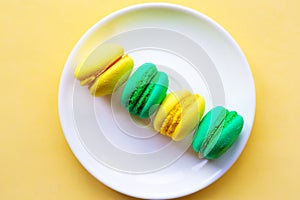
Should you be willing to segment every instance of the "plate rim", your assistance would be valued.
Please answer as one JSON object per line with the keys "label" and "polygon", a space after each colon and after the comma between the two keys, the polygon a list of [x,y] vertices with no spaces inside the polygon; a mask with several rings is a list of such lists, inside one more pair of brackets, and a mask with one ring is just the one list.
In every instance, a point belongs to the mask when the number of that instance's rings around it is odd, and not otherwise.
{"label": "plate rim", "polygon": [[[237,51],[240,57],[244,63],[250,77],[250,81],[252,82],[253,90],[253,117],[251,126],[249,128],[249,134],[245,136],[245,142],[240,146],[243,146],[239,150],[234,156],[233,161],[217,176],[209,181],[201,188],[194,190],[190,190],[183,192],[170,194],[166,196],[156,198],[163,198],[167,199],[185,196],[196,192],[205,188],[213,183],[224,175],[230,169],[240,156],[246,145],[248,141],[251,134],[252,128],[254,124],[256,108],[256,92],[255,85],[252,73],[248,62],[245,55],[237,43],[229,33],[220,25],[215,21],[206,15],[201,12],[185,6],[177,4],[167,3],[144,3],[140,4],[137,4],[122,8],[122,9],[114,11],[103,18],[99,20],[90,28],[84,33],[72,49],[72,50],[68,57],[63,69],[60,80],[59,84],[58,101],[58,110],[60,122],[64,135],[69,146],[76,158],[87,171],[97,179],[104,184],[114,190],[133,197],[142,198],[149,198],[148,196],[138,195],[127,192],[121,188],[115,186],[101,177],[99,177],[88,163],[84,163],[80,158],[81,157],[80,152],[76,151],[76,147],[72,144],[71,139],[66,130],[67,129],[64,125],[65,120],[63,116],[64,115],[62,105],[63,100],[62,96],[64,77],[67,72],[67,66],[69,65],[70,59],[75,55],[76,51],[94,31],[100,27],[108,21],[125,13],[130,12],[141,9],[148,8],[154,8],[158,9],[165,8],[170,8],[176,10],[180,12],[184,12],[194,16],[207,22],[223,34],[230,42]],[[154,199],[155,197],[149,197]]]}

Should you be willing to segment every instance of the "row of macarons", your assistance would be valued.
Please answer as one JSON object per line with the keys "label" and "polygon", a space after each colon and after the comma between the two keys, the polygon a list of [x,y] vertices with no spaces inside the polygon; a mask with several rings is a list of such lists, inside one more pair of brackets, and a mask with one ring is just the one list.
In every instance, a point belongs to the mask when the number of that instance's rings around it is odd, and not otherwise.
{"label": "row of macarons", "polygon": [[192,144],[193,149],[198,153],[199,157],[204,157],[208,159],[216,159],[226,152],[233,144],[237,139],[241,132],[244,124],[243,118],[235,111],[229,111],[225,108],[221,106],[214,107],[202,118],[205,108],[205,100],[200,94],[193,94],[187,90],[183,90],[172,92],[167,94],[169,83],[168,76],[165,72],[159,71],[153,63],[145,63],[137,68],[137,69],[131,76],[131,72],[134,66],[134,60],[128,55],[124,55],[124,51],[123,47],[117,44],[108,43],[99,45],[93,50],[77,65],[74,76],[80,81],[81,85],[87,85],[90,92],[93,96],[103,96],[111,94],[123,84],[125,83],[121,97],[121,103],[131,114],[139,116],[141,118],[148,118],[156,112],[153,123],[154,129],[160,133],[169,137],[176,141],[183,139],[195,129]]}

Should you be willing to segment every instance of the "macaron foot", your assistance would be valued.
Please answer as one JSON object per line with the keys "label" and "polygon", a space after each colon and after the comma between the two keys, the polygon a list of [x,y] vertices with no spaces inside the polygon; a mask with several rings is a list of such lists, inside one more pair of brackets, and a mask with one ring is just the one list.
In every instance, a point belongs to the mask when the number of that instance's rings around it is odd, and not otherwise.
{"label": "macaron foot", "polygon": [[204,159],[205,157],[202,153],[198,153],[198,158],[200,159]]}

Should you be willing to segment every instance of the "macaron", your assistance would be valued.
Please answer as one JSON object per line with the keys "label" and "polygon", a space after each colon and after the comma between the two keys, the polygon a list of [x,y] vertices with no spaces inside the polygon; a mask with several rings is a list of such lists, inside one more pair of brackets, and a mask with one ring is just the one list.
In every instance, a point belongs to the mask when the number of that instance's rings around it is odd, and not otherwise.
{"label": "macaron", "polygon": [[198,152],[199,157],[202,158],[204,157],[209,160],[218,158],[228,150],[234,143],[237,139],[241,132],[244,124],[243,118],[235,111],[229,111],[221,106],[217,106],[209,111],[203,118],[195,132],[192,144],[194,151]]}
{"label": "macaron", "polygon": [[197,94],[193,94],[186,90],[181,90],[169,94],[164,100],[161,105],[156,115],[153,123],[154,129],[162,134],[170,137],[176,141],[184,139],[187,135],[193,131],[197,125],[201,118],[204,112],[205,106],[205,102],[204,98]]}
{"label": "macaron", "polygon": [[167,74],[163,72],[157,70],[157,67],[152,63],[145,63],[138,68],[127,81],[121,95],[121,102],[122,106],[126,108],[131,114],[139,116],[141,118],[147,118],[154,113],[159,105],[163,100],[165,98],[169,83]]}
{"label": "macaron", "polygon": [[127,80],[133,68],[134,63],[132,58],[128,55],[123,56],[124,52],[123,47],[117,44],[108,43],[106,44],[102,44],[96,47],[76,68],[74,75],[80,81],[81,85],[87,85],[91,94],[95,96],[104,96],[110,94],[122,84]]}

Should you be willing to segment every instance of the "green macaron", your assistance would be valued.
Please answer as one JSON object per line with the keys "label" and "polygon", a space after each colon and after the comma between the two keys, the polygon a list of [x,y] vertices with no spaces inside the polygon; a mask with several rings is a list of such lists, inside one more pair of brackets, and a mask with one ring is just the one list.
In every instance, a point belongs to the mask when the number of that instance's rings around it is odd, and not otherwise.
{"label": "green macaron", "polygon": [[151,63],[145,63],[138,68],[129,79],[126,84],[123,90],[121,97],[121,102],[122,106],[126,108],[130,113],[138,116],[141,118],[146,118],[153,114],[165,97],[168,87],[169,82],[166,73],[158,71],[155,65]]}
{"label": "green macaron", "polygon": [[192,144],[193,149],[199,154],[199,157],[204,157],[208,159],[215,159],[219,157],[227,151],[233,144],[237,139],[241,132],[244,124],[243,118],[235,111],[229,111],[221,106],[217,106],[209,111],[204,117],[201,121],[198,127],[195,132]]}

